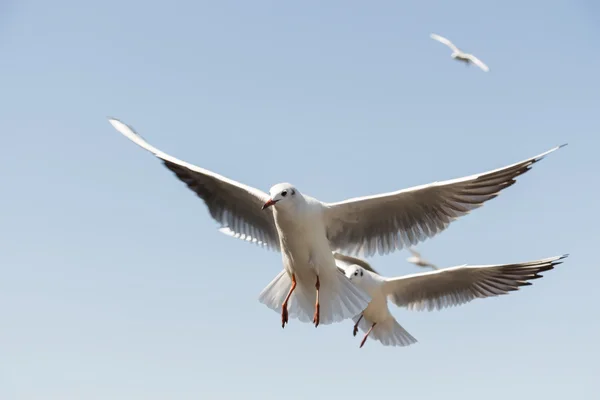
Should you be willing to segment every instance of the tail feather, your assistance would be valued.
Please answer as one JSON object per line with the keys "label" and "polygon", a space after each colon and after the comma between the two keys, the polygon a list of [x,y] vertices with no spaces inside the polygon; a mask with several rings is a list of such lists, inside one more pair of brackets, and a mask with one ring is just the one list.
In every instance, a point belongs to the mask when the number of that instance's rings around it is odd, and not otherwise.
{"label": "tail feather", "polygon": [[[383,321],[378,322],[370,333],[369,338],[370,339],[378,341],[384,346],[408,346],[417,342],[417,339],[415,338],[409,333],[397,322],[395,318],[391,317]],[[363,317],[359,324],[359,328],[366,333],[372,326],[373,322],[364,317]],[[360,316],[356,316],[352,319],[356,323],[359,317]]]}
{"label": "tail feather", "polygon": [[[367,306],[371,299],[366,293],[352,284],[345,276],[336,270],[334,274],[322,276],[319,294],[320,312],[320,324],[325,325],[343,321],[361,313]],[[301,280],[297,280],[297,285],[288,303],[288,314],[290,318],[295,318],[303,322],[312,322],[315,308],[316,296],[316,291],[314,284]],[[259,301],[271,309],[279,313],[292,284],[290,275],[283,269],[262,291],[259,296]]]}

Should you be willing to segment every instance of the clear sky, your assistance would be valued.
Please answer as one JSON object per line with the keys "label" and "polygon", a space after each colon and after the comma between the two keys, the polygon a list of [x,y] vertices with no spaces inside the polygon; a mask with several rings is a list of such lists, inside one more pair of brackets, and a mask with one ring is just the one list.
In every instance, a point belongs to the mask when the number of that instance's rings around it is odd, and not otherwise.
{"label": "clear sky", "polygon": [[[4,0],[0,5],[0,118],[2,194],[0,198],[0,398],[4,400],[303,399],[311,398],[496,399],[519,398],[590,399],[597,390],[599,345],[598,182],[600,54],[597,42],[600,7],[591,1],[438,1],[416,2],[384,1],[128,1]],[[258,294],[282,268],[280,255],[220,234],[202,202],[153,157],[117,133],[106,120],[112,115],[134,126],[150,142],[170,154],[266,191],[283,180],[324,201],[334,201],[479,173],[525,159],[566,142],[570,145],[550,155],[494,200],[452,224],[448,230],[417,247],[425,257],[442,266],[518,262],[570,253],[565,263],[521,291],[499,298],[480,300],[449,310],[419,313],[393,308],[394,315],[420,343],[406,348],[387,348],[371,340],[360,350],[350,322],[317,327],[294,320],[282,331],[279,315],[257,302]],[[428,38],[432,31],[447,37],[491,66],[489,74],[451,60],[449,48]],[[406,262],[407,251],[368,260],[385,275],[399,275],[421,271]]]}

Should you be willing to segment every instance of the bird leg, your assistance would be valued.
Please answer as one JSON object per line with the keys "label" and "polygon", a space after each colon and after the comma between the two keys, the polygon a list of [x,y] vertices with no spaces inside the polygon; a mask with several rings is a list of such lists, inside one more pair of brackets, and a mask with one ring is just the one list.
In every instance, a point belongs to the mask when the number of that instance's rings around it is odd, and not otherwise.
{"label": "bird leg", "polygon": [[316,328],[319,325],[320,313],[319,295],[320,283],[319,277],[317,274],[316,285],[315,284],[316,292],[316,296],[315,311],[313,319],[313,323],[314,323]]}
{"label": "bird leg", "polygon": [[356,322],[353,329],[353,336],[356,336],[358,332],[358,330],[359,324],[363,317],[363,315],[362,313]]}
{"label": "bird leg", "polygon": [[365,335],[362,341],[361,340],[360,348],[362,348],[366,341],[369,335],[373,329],[375,327],[376,323],[373,323],[371,327]]}
{"label": "bird leg", "polygon": [[287,308],[288,302],[292,294],[296,287],[296,281],[295,276],[293,273],[291,277],[292,281],[292,284],[290,289],[282,305],[281,316],[282,324],[282,328],[284,328],[286,324],[287,322],[288,324],[288,312]]}

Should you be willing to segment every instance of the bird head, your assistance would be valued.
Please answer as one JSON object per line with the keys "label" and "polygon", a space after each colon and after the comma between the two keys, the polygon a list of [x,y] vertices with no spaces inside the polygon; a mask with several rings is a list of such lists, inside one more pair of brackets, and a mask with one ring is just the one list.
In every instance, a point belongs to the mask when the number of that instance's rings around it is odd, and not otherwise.
{"label": "bird head", "polygon": [[346,270],[345,274],[347,278],[355,283],[359,281],[364,278],[365,272],[363,268],[355,264],[350,266],[346,269]]}
{"label": "bird head", "polygon": [[276,185],[275,185],[269,190],[270,198],[262,207],[263,210],[269,207],[277,205],[278,209],[280,207],[285,208],[295,203],[297,199],[300,195],[297,189],[292,185],[288,183],[281,183]]}

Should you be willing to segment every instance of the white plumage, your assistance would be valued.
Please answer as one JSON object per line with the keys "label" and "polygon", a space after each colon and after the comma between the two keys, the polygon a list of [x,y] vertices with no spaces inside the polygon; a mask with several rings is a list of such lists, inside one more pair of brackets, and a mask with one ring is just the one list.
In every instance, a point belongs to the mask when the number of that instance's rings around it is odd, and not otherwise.
{"label": "white plumage", "polygon": [[[481,206],[485,202],[497,196],[499,192],[515,183],[515,179],[529,170],[533,164],[560,147],[556,147],[542,154],[500,169],[467,177],[420,186],[389,193],[352,199],[336,203],[325,203],[303,194],[291,184],[284,183],[273,186],[269,194],[170,156],[149,144],[129,126],[111,117],[110,122],[114,128],[138,145],[156,156],[182,181],[204,201],[211,215],[219,224],[222,232],[271,249],[281,251],[285,274],[280,274],[262,292],[259,299],[271,309],[281,309],[283,326],[291,315],[303,321],[310,320],[310,314],[314,308],[313,320],[316,325],[336,322],[352,317],[365,308],[371,299],[368,295],[347,282],[345,276],[337,272],[332,250],[371,255],[375,253],[386,254],[417,243],[442,231],[455,219]],[[284,291],[294,292],[295,296],[282,295]],[[297,285],[292,291],[294,279]],[[291,303],[285,304],[286,296]]]}
{"label": "white plumage", "polygon": [[338,267],[354,284],[367,292],[372,298],[371,302],[361,315],[354,317],[355,322],[360,319],[359,329],[367,333],[361,343],[361,348],[368,336],[387,345],[406,345],[417,341],[399,325],[389,311],[387,300],[400,307],[405,307],[412,310],[433,310],[463,304],[478,298],[490,297],[507,294],[524,286],[531,285],[530,280],[541,278],[540,273],[549,270],[560,264],[567,255],[520,263],[471,266],[465,265],[434,271],[391,278],[384,277],[377,273],[366,261],[334,252]]}
{"label": "white plumage", "polygon": [[430,37],[435,40],[439,42],[444,44],[452,49],[451,57],[458,61],[464,62],[468,65],[470,63],[474,64],[487,73],[489,71],[489,67],[476,57],[472,54],[466,53],[462,51],[449,40],[448,39],[436,34],[431,34]]}
{"label": "white plumage", "polygon": [[[341,272],[345,274],[357,287],[359,287],[371,296],[371,301],[366,309],[354,316],[353,320],[355,324],[352,332],[355,337],[359,329],[366,333],[360,345],[361,349],[368,337],[380,342],[383,346],[407,346],[418,342],[412,335],[401,326],[390,312],[387,303],[387,298],[386,294],[382,289],[382,283],[370,265],[366,261],[353,257],[334,252],[334,256],[337,265]],[[369,277],[369,273],[373,274],[374,278]]]}

